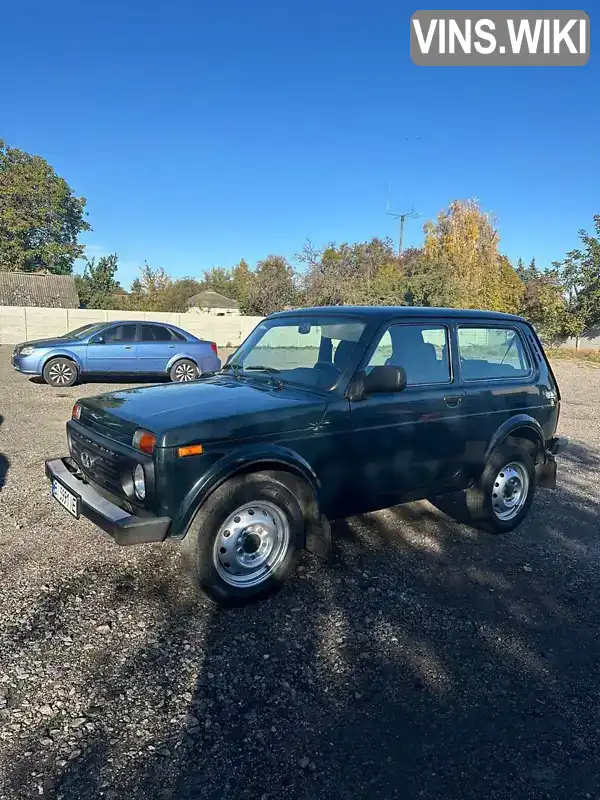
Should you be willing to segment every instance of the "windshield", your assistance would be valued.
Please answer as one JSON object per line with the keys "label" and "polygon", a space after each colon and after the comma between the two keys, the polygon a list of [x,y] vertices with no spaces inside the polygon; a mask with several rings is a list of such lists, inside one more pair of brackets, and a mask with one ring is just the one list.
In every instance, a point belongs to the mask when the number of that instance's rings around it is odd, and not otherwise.
{"label": "windshield", "polygon": [[86,325],[68,332],[59,338],[72,339],[79,339],[83,338],[104,327],[105,327],[106,323],[97,323],[93,324],[88,324]]}
{"label": "windshield", "polygon": [[261,373],[284,383],[290,383],[318,390],[328,390],[333,387],[353,354],[365,328],[365,323],[349,318],[327,315],[311,317],[291,317],[267,320],[259,324],[249,337],[235,353],[225,369],[257,375]]}

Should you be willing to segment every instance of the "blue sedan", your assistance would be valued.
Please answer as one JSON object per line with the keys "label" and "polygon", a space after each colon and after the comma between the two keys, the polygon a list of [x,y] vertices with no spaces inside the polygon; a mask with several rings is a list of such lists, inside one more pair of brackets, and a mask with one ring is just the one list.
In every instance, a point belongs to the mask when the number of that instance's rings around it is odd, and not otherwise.
{"label": "blue sedan", "polygon": [[57,387],[71,386],[81,377],[89,375],[165,375],[175,382],[195,381],[202,373],[217,371],[221,366],[216,344],[199,338],[170,324],[148,322],[118,321],[110,323],[90,324],[55,338],[24,342],[13,349],[12,361],[13,367],[24,374],[42,376],[49,385]]}

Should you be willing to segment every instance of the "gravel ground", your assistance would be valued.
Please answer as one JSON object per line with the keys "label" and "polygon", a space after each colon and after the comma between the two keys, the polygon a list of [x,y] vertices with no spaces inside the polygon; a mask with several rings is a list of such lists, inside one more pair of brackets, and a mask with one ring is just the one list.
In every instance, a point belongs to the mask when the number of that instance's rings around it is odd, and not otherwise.
{"label": "gravel ground", "polygon": [[65,451],[64,424],[75,398],[116,388],[99,382],[57,391],[13,373],[7,346],[0,348],[0,760],[0,798],[227,799],[467,798],[599,798],[599,571],[597,470],[600,464],[600,425],[596,415],[600,370],[564,362],[556,364],[564,399],[560,431],[574,442],[559,464],[560,488],[555,492],[540,491],[529,519],[515,535],[485,536],[453,521],[426,502],[335,523],[335,561],[329,568],[306,553],[288,587],[276,598],[247,609],[221,612],[193,594],[181,575],[176,545],[155,545],[121,550],[85,521],[72,521],[50,498],[41,462]]}

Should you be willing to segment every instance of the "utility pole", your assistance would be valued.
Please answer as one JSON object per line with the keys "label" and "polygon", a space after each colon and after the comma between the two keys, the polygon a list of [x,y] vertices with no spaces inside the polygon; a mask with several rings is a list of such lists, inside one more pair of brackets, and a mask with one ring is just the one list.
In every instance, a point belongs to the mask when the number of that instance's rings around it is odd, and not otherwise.
{"label": "utility pole", "polygon": [[[389,198],[388,199],[387,211],[386,213],[394,219],[400,219],[400,224],[399,239],[398,256],[401,257],[403,250],[404,227],[406,219],[414,219],[418,218],[422,215],[416,211],[414,207],[414,200],[413,202],[413,206],[410,211],[395,212],[390,209]],[[391,191],[391,184],[390,189]]]}

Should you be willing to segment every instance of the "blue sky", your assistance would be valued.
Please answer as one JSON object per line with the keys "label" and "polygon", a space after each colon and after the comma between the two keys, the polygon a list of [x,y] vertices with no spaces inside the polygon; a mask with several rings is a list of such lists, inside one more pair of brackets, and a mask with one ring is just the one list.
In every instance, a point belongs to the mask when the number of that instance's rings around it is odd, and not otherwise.
{"label": "blue sky", "polygon": [[[600,72],[594,52],[596,15],[592,14],[592,57],[584,68],[426,68],[413,66],[409,54],[409,18],[417,8],[394,0],[224,0],[160,3],[153,0],[33,3],[5,3],[2,18],[0,135],[13,145],[44,156],[87,201],[93,231],[84,237],[91,254],[119,253],[122,283],[129,283],[144,260],[177,275],[197,275],[214,265],[231,265],[244,256],[251,264],[272,252],[294,257],[308,237],[316,244],[398,234],[394,223],[385,213],[389,180],[395,207],[417,206],[424,219],[407,223],[405,245],[422,241],[421,224],[455,198],[475,197],[498,218],[502,249],[513,259],[534,257],[545,266],[577,244],[577,232],[600,213]],[[546,2],[521,7],[560,8],[565,4]],[[481,8],[483,3],[461,3],[460,8]],[[448,2],[435,2],[436,8],[453,8]]]}

